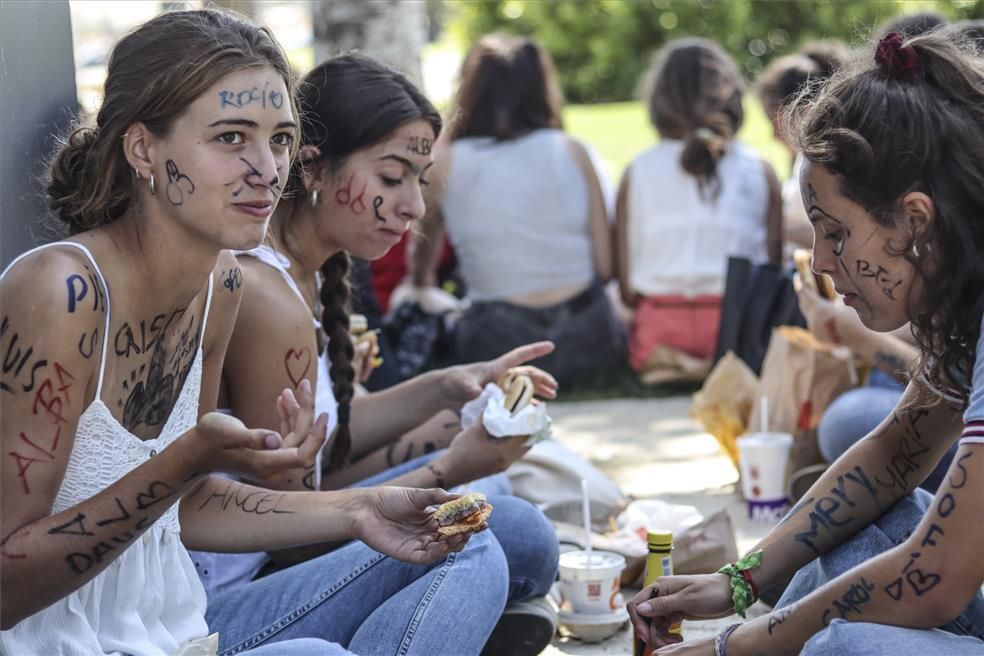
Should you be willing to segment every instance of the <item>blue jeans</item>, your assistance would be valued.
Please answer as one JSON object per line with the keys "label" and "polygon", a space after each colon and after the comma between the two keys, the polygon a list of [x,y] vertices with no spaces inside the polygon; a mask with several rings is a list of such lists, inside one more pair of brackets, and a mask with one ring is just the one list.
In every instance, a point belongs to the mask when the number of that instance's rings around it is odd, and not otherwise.
{"label": "blue jeans", "polygon": [[[970,603],[956,619],[935,630],[910,629],[876,624],[835,621],[808,641],[800,656],[864,654],[898,656],[934,654],[958,656],[984,653],[984,598],[979,591]],[[781,608],[797,601],[856,566],[903,543],[918,525],[932,502],[932,496],[926,491],[918,489],[897,502],[878,519],[851,538],[805,566],[795,575],[775,607]]]}
{"label": "blue jeans", "polygon": [[[483,492],[494,509],[489,519],[489,529],[499,543],[506,557],[509,574],[509,602],[546,595],[556,578],[559,556],[559,543],[552,525],[540,510],[525,500],[512,496],[512,488],[506,474],[498,474],[461,486],[469,491]],[[357,483],[355,487],[381,486],[396,477],[424,466],[444,451],[436,451],[398,465]]]}
{"label": "blue jeans", "polygon": [[[817,438],[820,452],[827,461],[832,463],[858,441],[875,429],[883,420],[891,414],[902,395],[902,388],[892,380],[887,383],[875,383],[846,392],[833,401],[824,413],[818,427]],[[958,446],[954,444],[919,487],[935,494],[947,471]],[[872,371],[872,379],[878,379],[879,370]]]}
{"label": "blue jeans", "polygon": [[465,549],[429,566],[406,564],[376,552],[357,541],[320,557],[290,567],[209,599],[206,617],[210,630],[219,632],[221,655],[245,653],[255,656],[326,654],[453,656],[479,654],[506,604],[507,582],[505,555],[489,532],[473,535]]}

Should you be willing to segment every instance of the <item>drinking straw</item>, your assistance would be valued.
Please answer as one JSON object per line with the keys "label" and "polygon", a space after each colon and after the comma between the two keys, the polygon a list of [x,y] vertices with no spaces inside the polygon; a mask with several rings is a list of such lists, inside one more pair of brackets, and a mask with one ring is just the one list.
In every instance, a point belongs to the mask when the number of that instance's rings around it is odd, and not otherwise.
{"label": "drinking straw", "polygon": [[590,511],[588,489],[588,481],[585,479],[581,479],[582,501],[583,520],[586,538],[587,567],[591,568],[592,556],[591,533]]}
{"label": "drinking straw", "polygon": [[760,417],[761,433],[767,433],[769,424],[768,409],[768,396],[762,395],[760,402]]}

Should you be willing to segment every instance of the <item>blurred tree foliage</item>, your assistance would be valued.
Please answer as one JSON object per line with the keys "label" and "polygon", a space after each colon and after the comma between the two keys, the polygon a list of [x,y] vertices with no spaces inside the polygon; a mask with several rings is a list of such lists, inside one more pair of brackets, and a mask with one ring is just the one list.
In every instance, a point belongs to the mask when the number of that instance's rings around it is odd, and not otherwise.
{"label": "blurred tree foliage", "polygon": [[824,38],[837,38],[851,45],[863,42],[884,20],[902,13],[933,10],[953,20],[984,17],[984,0],[938,0],[933,2],[906,0],[477,0],[446,2],[448,26],[467,44],[484,34],[496,31],[534,36],[548,49],[555,61],[566,98],[571,102],[600,102],[632,99],[655,51],[670,39],[694,35],[710,38],[721,44],[735,59],[748,79],[752,79],[771,58],[791,52],[803,43]]}

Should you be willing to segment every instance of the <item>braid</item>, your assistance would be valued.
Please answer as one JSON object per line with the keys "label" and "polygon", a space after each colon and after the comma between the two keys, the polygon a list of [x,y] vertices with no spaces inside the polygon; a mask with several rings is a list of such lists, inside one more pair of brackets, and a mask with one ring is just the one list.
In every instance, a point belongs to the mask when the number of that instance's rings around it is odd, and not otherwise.
{"label": "braid", "polygon": [[320,298],[322,305],[322,328],[328,339],[327,349],[331,366],[330,371],[334,395],[339,406],[339,423],[327,462],[328,469],[336,469],[346,464],[351,450],[351,438],[349,426],[349,409],[354,391],[354,370],[351,364],[354,352],[349,333],[349,311],[350,287],[349,281],[350,261],[348,254],[343,251],[331,257],[321,266],[321,273],[323,278],[320,290]]}

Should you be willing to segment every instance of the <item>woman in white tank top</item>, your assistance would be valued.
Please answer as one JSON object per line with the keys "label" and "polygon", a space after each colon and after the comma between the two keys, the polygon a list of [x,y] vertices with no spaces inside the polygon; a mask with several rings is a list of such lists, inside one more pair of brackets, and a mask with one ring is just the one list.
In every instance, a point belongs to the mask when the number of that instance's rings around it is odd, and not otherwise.
{"label": "woman in white tank top", "polygon": [[702,39],[689,38],[670,42],[660,52],[650,74],[649,116],[662,141],[636,157],[623,176],[616,205],[617,268],[622,299],[635,310],[629,341],[629,363],[647,381],[690,375],[701,376],[714,353],[728,257],[745,257],[754,262],[780,261],[782,248],[780,188],[770,165],[734,138],[743,121],[742,79],[734,63],[718,45]]}
{"label": "woman in white tank top", "polygon": [[[371,490],[342,494],[281,494],[207,476],[222,471],[261,480],[310,463],[325,439],[325,420],[315,421],[310,387],[280,394],[281,430],[249,429],[230,416],[207,412],[215,407],[219,373],[242,290],[234,257],[222,249],[255,247],[261,241],[288,174],[296,128],[290,71],[283,53],[268,32],[222,12],[203,10],[163,13],[120,40],[110,59],[103,104],[94,127],[76,130],[53,159],[47,197],[71,237],[19,257],[0,278],[3,363],[0,417],[3,460],[0,559],[0,652],[7,654],[215,654],[224,627],[205,624],[205,596],[184,545],[209,550],[266,550],[313,542],[357,538],[416,565],[403,565],[414,579],[444,576],[460,554],[452,554],[433,570],[421,566],[462,548],[463,541],[439,539],[428,506],[452,498],[442,490]],[[446,634],[445,626],[415,625],[410,639],[406,628],[420,608],[406,597],[385,626],[398,625],[390,641],[413,653],[425,653]],[[325,640],[309,640],[280,645],[289,653],[349,653]],[[396,597],[403,586],[381,572],[376,585]],[[506,591],[493,585],[484,602],[502,605]],[[505,572],[493,553],[489,571]],[[475,628],[487,631],[491,623],[480,617]],[[378,632],[367,645],[388,637]]]}
{"label": "woman in white tank top", "polygon": [[414,240],[411,273],[415,287],[433,286],[433,252],[446,231],[456,253],[471,304],[456,324],[452,357],[459,362],[490,358],[510,348],[536,340],[551,340],[557,350],[536,361],[563,385],[589,381],[593,375],[624,358],[624,332],[603,289],[612,276],[610,225],[601,187],[586,147],[562,131],[560,88],[548,52],[531,39],[490,34],[474,44],[464,60],[456,102],[456,121],[437,156],[437,190],[427,216]]}

